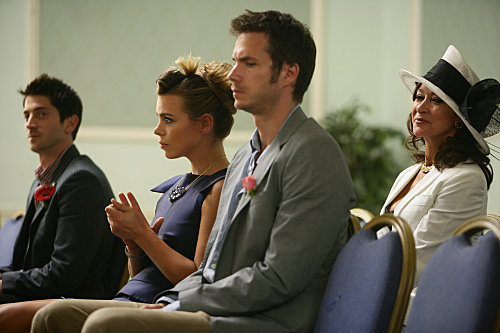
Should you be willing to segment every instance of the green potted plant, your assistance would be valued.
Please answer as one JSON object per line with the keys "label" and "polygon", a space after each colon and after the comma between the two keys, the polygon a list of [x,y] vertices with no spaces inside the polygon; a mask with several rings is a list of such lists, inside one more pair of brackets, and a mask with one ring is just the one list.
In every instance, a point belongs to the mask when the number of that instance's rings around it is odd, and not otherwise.
{"label": "green potted plant", "polygon": [[405,136],[402,132],[393,128],[364,124],[359,115],[371,113],[369,107],[355,100],[348,104],[330,112],[322,123],[324,127],[336,140],[342,149],[348,164],[356,193],[357,199],[356,207],[367,209],[376,215],[378,215],[394,181],[402,168],[394,157],[394,147],[402,147]]}

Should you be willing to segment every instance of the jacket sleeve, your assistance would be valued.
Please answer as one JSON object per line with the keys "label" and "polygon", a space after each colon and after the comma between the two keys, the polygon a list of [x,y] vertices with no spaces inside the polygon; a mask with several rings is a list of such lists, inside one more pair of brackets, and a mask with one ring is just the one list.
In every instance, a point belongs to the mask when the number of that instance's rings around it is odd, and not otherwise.
{"label": "jacket sleeve", "polygon": [[4,266],[0,267],[0,273],[3,273],[12,271],[12,267],[11,265],[9,266]]}
{"label": "jacket sleeve", "polygon": [[59,187],[50,202],[40,225],[34,236],[30,255],[34,258],[38,256],[45,256],[50,258],[46,264],[38,268],[4,273],[2,278],[3,282],[2,292],[32,298],[41,298],[56,297],[70,293],[78,287],[86,276],[96,255],[99,245],[103,238],[104,233],[109,232],[109,227],[104,209],[109,200],[107,196],[107,191],[97,176],[87,169],[81,169],[75,171],[64,179],[60,178]]}

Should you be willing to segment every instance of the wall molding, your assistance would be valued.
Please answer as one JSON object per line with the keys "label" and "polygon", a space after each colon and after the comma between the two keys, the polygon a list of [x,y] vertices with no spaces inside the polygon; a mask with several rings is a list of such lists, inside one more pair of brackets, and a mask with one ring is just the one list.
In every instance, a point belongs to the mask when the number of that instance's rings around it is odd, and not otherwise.
{"label": "wall molding", "polygon": [[38,76],[40,71],[40,0],[29,0],[28,9],[28,19],[27,54],[28,58],[27,61],[26,82],[31,82],[34,78]]}
{"label": "wall molding", "polygon": [[[153,143],[157,141],[157,137],[153,132],[153,128],[147,127],[112,126],[85,126],[83,123],[77,135],[78,142],[93,143],[140,143],[142,144]],[[237,144],[241,145],[248,142],[254,130],[233,130],[229,136],[225,139],[225,143],[230,144]]]}
{"label": "wall molding", "polygon": [[326,80],[325,77],[325,41],[324,43],[325,35],[325,0],[310,0],[311,29],[315,42],[317,51],[316,58],[316,64],[314,74],[309,89],[309,109],[310,115],[319,121],[325,117],[325,99],[324,88]]}
{"label": "wall molding", "polygon": [[410,44],[409,61],[410,67],[409,71],[418,75],[420,75],[421,71],[422,35],[422,0],[411,0],[410,7]]}

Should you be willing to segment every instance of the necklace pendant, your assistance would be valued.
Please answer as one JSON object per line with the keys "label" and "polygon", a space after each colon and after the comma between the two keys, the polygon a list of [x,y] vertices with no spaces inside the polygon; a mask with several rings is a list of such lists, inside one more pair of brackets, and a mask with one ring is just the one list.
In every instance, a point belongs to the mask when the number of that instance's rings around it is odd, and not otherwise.
{"label": "necklace pendant", "polygon": [[173,202],[180,198],[181,197],[186,193],[186,188],[181,186],[177,186],[168,194],[170,202]]}
{"label": "necklace pendant", "polygon": [[224,155],[220,157],[213,163],[204,171],[193,181],[186,187],[180,186],[178,186],[182,181],[184,178],[183,176],[176,185],[168,195],[169,199],[172,203],[184,195],[189,187],[193,185],[198,179],[208,171],[219,161],[227,155]]}
{"label": "necklace pendant", "polygon": [[420,168],[421,172],[425,174],[429,173],[433,168],[434,170],[434,165],[426,166],[424,165],[426,164],[422,164]]}

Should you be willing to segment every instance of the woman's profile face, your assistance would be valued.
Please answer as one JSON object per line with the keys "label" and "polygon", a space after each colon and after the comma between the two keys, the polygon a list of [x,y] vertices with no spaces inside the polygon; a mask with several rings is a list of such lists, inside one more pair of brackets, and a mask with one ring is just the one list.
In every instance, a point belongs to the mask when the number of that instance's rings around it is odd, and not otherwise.
{"label": "woman's profile face", "polygon": [[198,146],[199,141],[201,137],[200,130],[200,123],[190,120],[188,114],[184,110],[184,100],[181,96],[169,94],[158,95],[157,101],[156,112],[159,117],[159,121],[153,133],[159,136],[159,142],[161,149],[165,151],[165,156],[170,159],[181,157],[188,157]]}
{"label": "woman's profile face", "polygon": [[421,85],[416,92],[412,110],[412,122],[414,135],[420,138],[424,138],[426,142],[430,140],[439,143],[444,142],[448,136],[453,136],[456,132],[455,121],[460,119],[456,114],[451,107],[446,104],[442,99],[425,86]]}

